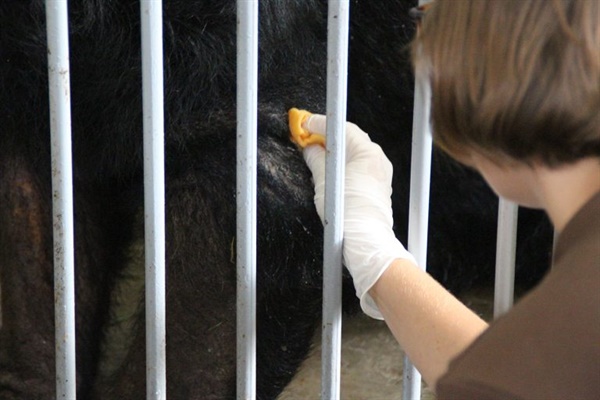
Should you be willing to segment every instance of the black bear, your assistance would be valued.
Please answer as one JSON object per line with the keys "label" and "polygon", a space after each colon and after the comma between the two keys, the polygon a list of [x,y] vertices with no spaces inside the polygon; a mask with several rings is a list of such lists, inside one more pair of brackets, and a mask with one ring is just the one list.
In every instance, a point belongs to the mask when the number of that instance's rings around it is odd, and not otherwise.
{"label": "black bear", "polygon": [[[164,2],[165,119],[167,230],[167,367],[168,397],[175,399],[229,399],[235,397],[235,75],[235,0],[169,0]],[[76,256],[77,385],[79,398],[145,398],[145,368],[143,298],[143,229],[140,29],[138,0],[76,0],[69,3],[71,58]],[[311,177],[296,147],[288,139],[286,110],[294,106],[324,113],[326,72],[326,0],[260,0],[258,214],[258,399],[274,399],[292,377],[309,350],[313,334],[320,321],[321,293],[322,226],[313,206]],[[0,330],[0,399],[45,399],[54,397],[54,338],[51,200],[45,16],[43,0],[7,0],[0,3],[0,281],[2,297],[2,324]],[[353,0],[351,6],[348,119],[357,123],[382,145],[396,167],[394,205],[398,236],[405,242],[412,115],[413,82],[406,46],[415,31],[407,11],[415,4],[408,0],[377,2]],[[429,271],[454,291],[461,290],[492,276],[497,200],[477,176],[436,152],[433,172]],[[525,284],[536,282],[547,265],[551,233],[547,222],[539,213],[523,212],[519,263],[537,266],[522,277]],[[350,311],[357,308],[350,279],[344,276],[344,303]]]}

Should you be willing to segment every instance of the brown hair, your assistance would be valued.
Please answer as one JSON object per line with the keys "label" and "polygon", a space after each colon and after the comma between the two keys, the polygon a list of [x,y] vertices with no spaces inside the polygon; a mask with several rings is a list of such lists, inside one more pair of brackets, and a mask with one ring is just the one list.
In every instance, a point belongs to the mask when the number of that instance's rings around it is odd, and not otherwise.
{"label": "brown hair", "polygon": [[435,142],[443,149],[459,159],[473,149],[490,154],[503,154],[525,162],[541,161],[550,166],[571,162],[586,157],[600,157],[600,0],[436,0],[424,16],[419,33],[412,45],[413,61],[417,75],[422,72],[430,80],[432,91],[432,125]]}

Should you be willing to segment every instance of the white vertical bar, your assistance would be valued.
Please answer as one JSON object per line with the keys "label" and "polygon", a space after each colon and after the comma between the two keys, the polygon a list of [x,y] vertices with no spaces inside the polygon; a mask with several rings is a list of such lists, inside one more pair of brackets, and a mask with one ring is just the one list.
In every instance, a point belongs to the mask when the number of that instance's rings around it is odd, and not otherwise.
{"label": "white vertical bar", "polygon": [[[415,91],[412,142],[410,194],[409,209],[408,249],[413,254],[419,266],[425,270],[427,260],[429,205],[432,149],[432,139],[430,121],[431,89],[428,80],[417,70],[415,81]],[[403,400],[414,400],[421,398],[421,375],[405,355],[403,371]]]}
{"label": "white vertical bar", "polygon": [[163,97],[163,59],[162,36],[162,0],[141,0],[141,13],[142,80],[143,90],[144,169],[145,239],[145,247],[146,281],[145,285],[146,321],[146,389],[147,399],[166,400],[166,363],[165,288],[165,196],[164,163],[164,120]]}
{"label": "white vertical bar", "polygon": [[324,249],[322,341],[322,399],[340,399],[341,330],[341,291],[342,269],[343,208],[345,157],[345,134],[347,83],[349,13],[349,0],[331,0],[328,5],[327,92],[327,126],[325,196]]}
{"label": "white vertical bar", "polygon": [[257,147],[258,37],[258,0],[238,0],[237,5],[237,179],[236,201],[237,205],[237,356],[237,399],[255,399],[256,395],[256,228],[256,217]]}
{"label": "white vertical bar", "polygon": [[[557,242],[559,234],[559,232],[555,230],[553,232],[552,252],[552,258],[551,258],[553,261],[554,258],[556,247]],[[554,264],[553,262],[552,262],[552,264],[551,269]]]}
{"label": "white vertical bar", "polygon": [[517,235],[518,205],[500,197],[498,209],[498,227],[496,253],[495,287],[494,298],[494,317],[498,317],[508,311],[513,306],[514,292],[514,285]]}
{"label": "white vertical bar", "polygon": [[49,90],[52,164],[54,258],[56,367],[56,399],[75,399],[76,395],[74,270],[73,196],[72,181],[71,130],[68,23],[67,0],[46,0],[46,7],[48,50]]}

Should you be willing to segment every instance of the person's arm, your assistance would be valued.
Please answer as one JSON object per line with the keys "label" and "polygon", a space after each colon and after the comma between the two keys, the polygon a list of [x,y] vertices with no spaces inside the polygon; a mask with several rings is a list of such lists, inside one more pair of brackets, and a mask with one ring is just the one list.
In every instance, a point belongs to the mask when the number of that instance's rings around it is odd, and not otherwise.
{"label": "person's arm", "polygon": [[469,346],[488,326],[485,322],[452,295],[428,274],[416,266],[412,261],[405,259],[395,259],[370,289],[369,293],[376,303],[388,326],[397,340],[430,387],[434,389],[438,380],[446,371],[450,361]]}
{"label": "person's arm", "polygon": [[[438,379],[446,370],[451,359],[466,348],[487,326],[480,318],[457,300],[429,275],[417,267],[415,259],[396,238],[392,229],[393,223],[391,204],[391,184],[393,168],[380,147],[371,141],[367,134],[351,123],[346,124],[346,160],[343,259],[352,276],[363,311],[371,317],[385,320],[400,344],[420,371],[429,385],[434,388]],[[290,128],[293,140],[303,148],[303,155],[312,173],[315,186],[315,205],[322,220],[324,219],[325,143],[326,120],[324,116],[297,110],[290,110]]]}

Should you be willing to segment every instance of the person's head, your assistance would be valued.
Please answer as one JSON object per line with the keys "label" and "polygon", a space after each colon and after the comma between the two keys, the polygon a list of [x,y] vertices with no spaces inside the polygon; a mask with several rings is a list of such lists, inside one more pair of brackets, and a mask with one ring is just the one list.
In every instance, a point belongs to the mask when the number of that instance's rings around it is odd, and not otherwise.
{"label": "person's head", "polygon": [[526,163],[540,163],[552,167],[575,162],[586,157],[600,157],[600,1],[595,0],[436,0],[427,11],[413,45],[413,62],[417,75],[422,74],[430,81],[432,90],[432,127],[435,143],[458,160],[467,159],[473,151],[492,156],[508,157]]}

